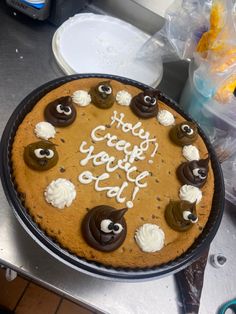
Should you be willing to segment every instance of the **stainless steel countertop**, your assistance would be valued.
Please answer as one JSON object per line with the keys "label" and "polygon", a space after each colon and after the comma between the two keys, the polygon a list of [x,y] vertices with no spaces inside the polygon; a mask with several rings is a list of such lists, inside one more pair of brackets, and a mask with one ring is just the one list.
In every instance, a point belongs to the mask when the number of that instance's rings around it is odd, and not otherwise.
{"label": "stainless steel countertop", "polygon": [[[118,314],[156,314],[179,313],[181,307],[173,275],[161,279],[148,282],[135,283],[113,282],[95,278],[81,273],[65,265],[57,260],[44,250],[28,235],[15,218],[8,204],[1,186],[0,187],[0,264],[7,266],[45,286],[87,306],[107,313]],[[22,17],[7,14],[5,5],[1,1],[0,6],[0,97],[0,134],[2,134],[5,125],[13,110],[24,97],[35,88],[49,80],[64,75],[57,66],[51,51],[51,41],[55,28],[49,24],[31,20],[26,17]],[[219,269],[214,268],[208,263],[205,274],[205,278],[201,301],[200,314],[215,313],[220,304],[235,297],[236,289],[235,275],[236,271],[236,208],[227,203],[226,208],[220,228],[211,246],[210,254],[221,252],[227,257],[228,261],[224,267]],[[176,77],[168,75],[171,66],[164,76],[164,81],[161,86],[164,91],[169,89]],[[174,98],[178,97],[179,90],[171,89],[169,95]],[[176,87],[180,86],[181,82],[176,82]]]}

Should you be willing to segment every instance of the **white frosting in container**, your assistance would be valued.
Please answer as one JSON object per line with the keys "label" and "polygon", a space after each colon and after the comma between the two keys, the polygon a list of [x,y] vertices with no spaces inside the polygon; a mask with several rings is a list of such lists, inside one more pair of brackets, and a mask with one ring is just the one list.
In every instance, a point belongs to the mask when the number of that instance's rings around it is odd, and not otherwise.
{"label": "white frosting in container", "polygon": [[186,184],[181,187],[179,192],[179,196],[181,200],[189,201],[190,203],[194,203],[196,201],[197,204],[201,201],[202,197],[202,193],[200,189],[196,187],[189,185]]}
{"label": "white frosting in container", "polygon": [[84,107],[90,104],[91,102],[91,98],[90,94],[86,91],[82,90],[78,90],[76,91],[72,94],[72,98],[73,102],[80,106]]}
{"label": "white frosting in container", "polygon": [[157,119],[160,124],[164,126],[169,126],[174,124],[175,123],[175,119],[172,113],[166,110],[159,110],[157,117]]}
{"label": "white frosting in container", "polygon": [[138,245],[141,249],[142,251],[147,252],[154,252],[158,251],[162,249],[164,245],[165,235],[163,231],[159,226],[154,224],[147,223],[143,225],[138,229],[137,228],[135,235],[135,239]]}
{"label": "white frosting in container", "polygon": [[182,153],[185,158],[189,161],[198,160],[200,159],[199,151],[197,147],[193,145],[185,145],[183,148]]}
{"label": "white frosting in container", "polygon": [[62,178],[58,178],[57,180],[53,180],[47,187],[45,190],[44,194],[46,201],[56,208],[62,209],[65,207],[69,207],[72,203],[76,196],[76,192],[74,184],[69,181],[69,180]]}
{"label": "white frosting in container", "polygon": [[37,123],[35,127],[34,131],[37,137],[43,139],[48,140],[50,138],[54,138],[56,133],[56,131],[54,127],[51,123],[43,121],[38,123]]}
{"label": "white frosting in container", "polygon": [[121,105],[125,106],[129,106],[132,98],[132,95],[126,91],[124,90],[122,90],[118,92],[116,96],[116,101]]}

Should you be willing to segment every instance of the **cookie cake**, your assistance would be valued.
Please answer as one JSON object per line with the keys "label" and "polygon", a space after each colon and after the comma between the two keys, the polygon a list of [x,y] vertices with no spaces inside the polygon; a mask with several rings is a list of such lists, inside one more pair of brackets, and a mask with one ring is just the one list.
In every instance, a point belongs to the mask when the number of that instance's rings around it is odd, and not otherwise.
{"label": "cookie cake", "polygon": [[201,233],[209,218],[214,190],[214,176],[208,150],[202,138],[198,133],[197,124],[187,120],[165,102],[160,91],[153,89],[141,89],[133,85],[126,84],[114,79],[107,80],[99,77],[77,79],[61,85],[45,94],[25,117],[17,130],[11,150],[12,174],[15,186],[25,208],[41,230],[61,247],[85,260],[116,268],[133,269],[144,269],[158,266],[173,260],[188,250]]}

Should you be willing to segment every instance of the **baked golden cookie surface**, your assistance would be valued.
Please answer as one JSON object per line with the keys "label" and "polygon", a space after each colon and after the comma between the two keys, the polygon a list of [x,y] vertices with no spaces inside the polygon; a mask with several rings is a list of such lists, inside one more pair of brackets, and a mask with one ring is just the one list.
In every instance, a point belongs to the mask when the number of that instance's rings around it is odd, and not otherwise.
{"label": "baked golden cookie surface", "polygon": [[[80,257],[114,267],[143,268],[161,265],[179,256],[189,248],[202,231],[209,217],[214,190],[214,177],[210,162],[207,180],[201,189],[202,199],[196,206],[198,221],[187,231],[179,232],[171,228],[165,219],[165,209],[171,200],[180,200],[179,193],[182,183],[177,179],[176,170],[181,163],[186,162],[182,147],[172,142],[169,135],[172,125],[161,125],[156,116],[148,119],[143,119],[135,115],[127,105],[120,105],[116,99],[112,106],[104,109],[96,106],[91,103],[85,106],[74,105],[76,112],[76,118],[73,123],[65,127],[56,127],[56,135],[49,140],[55,145],[58,155],[58,163],[49,170],[39,172],[28,167],[24,162],[24,150],[26,146],[39,140],[35,133],[35,126],[40,122],[45,121],[44,111],[48,104],[61,97],[72,96],[74,92],[79,90],[89,92],[92,87],[103,81],[100,77],[77,80],[64,84],[48,93],[37,103],[18,128],[13,144],[12,153],[13,173],[18,190],[24,197],[24,203],[32,218],[48,236],[52,238],[64,248]],[[86,242],[82,233],[82,223],[87,213],[95,207],[103,205],[118,209],[129,207],[124,216],[127,227],[127,232],[123,243],[113,251],[107,252],[101,251],[91,246]],[[164,233],[164,246],[159,250],[152,252],[143,251],[137,243],[135,237],[137,230],[145,224],[158,225]],[[60,208],[56,207],[45,199],[45,192],[50,184],[58,179],[65,179],[72,183],[74,187],[69,187],[73,196],[70,204]],[[135,87],[111,79],[110,83],[112,87],[114,98],[121,91],[126,91],[133,97],[143,91]],[[158,105],[159,112],[166,110],[174,116],[174,124],[177,125],[185,121],[183,117],[167,105],[159,100]],[[201,160],[208,157],[208,151],[202,139],[199,135],[193,145],[198,149]],[[137,148],[132,161],[132,150]],[[122,162],[117,162],[125,159],[127,154],[129,158]],[[142,145],[143,151],[137,150]]]}

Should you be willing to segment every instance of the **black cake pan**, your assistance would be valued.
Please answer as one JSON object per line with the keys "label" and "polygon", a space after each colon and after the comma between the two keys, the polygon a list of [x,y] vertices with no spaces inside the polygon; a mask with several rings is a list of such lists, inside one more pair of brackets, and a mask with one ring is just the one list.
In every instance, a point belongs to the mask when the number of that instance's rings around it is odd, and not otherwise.
{"label": "black cake pan", "polygon": [[[9,203],[15,215],[28,234],[42,247],[58,260],[79,271],[99,278],[121,281],[141,281],[159,278],[179,271],[188,266],[197,259],[210,244],[214,237],[219,227],[222,217],[224,206],[224,182],[221,168],[214,150],[203,130],[198,126],[199,133],[203,139],[208,149],[214,174],[215,181],[214,183],[215,187],[211,212],[208,221],[201,234],[190,248],[180,256],[169,262],[156,267],[144,269],[129,269],[108,267],[98,263],[91,262],[72,254],[61,247],[44,233],[33,220],[22,203],[17,193],[12,179],[11,158],[11,150],[14,137],[18,127],[20,125],[27,113],[31,111],[40,98],[55,88],[65,83],[78,79],[96,77],[103,79],[112,79],[117,80],[125,84],[129,84],[137,87],[143,90],[151,87],[136,81],[122,77],[110,75],[98,74],[77,74],[59,78],[49,82],[32,91],[17,107],[11,116],[6,126],[1,140],[0,149],[0,172],[3,188]],[[183,112],[176,103],[163,94],[161,94],[160,98],[189,121],[194,121],[191,117]]]}

